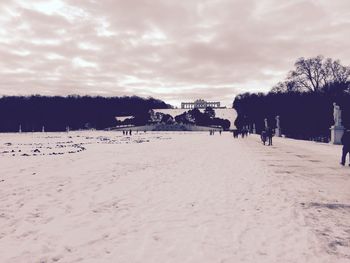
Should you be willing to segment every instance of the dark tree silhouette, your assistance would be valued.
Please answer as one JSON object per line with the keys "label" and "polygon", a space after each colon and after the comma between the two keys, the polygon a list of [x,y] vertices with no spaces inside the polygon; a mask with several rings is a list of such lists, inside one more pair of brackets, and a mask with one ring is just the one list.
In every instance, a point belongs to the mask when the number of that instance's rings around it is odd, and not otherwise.
{"label": "dark tree silhouette", "polygon": [[162,117],[161,122],[167,124],[172,124],[174,123],[174,119],[171,115],[167,114],[164,114]]}
{"label": "dark tree silhouette", "polygon": [[325,63],[323,63],[323,56],[316,56],[318,57],[305,59],[306,58],[300,58],[296,61],[295,66],[295,70],[291,71],[289,78],[295,82],[298,88],[302,89],[306,89],[308,91],[315,91],[315,92],[319,91],[326,85],[327,75],[327,71],[325,67]]}
{"label": "dark tree silhouette", "polygon": [[215,110],[211,107],[206,107],[205,111],[203,112],[206,114],[211,118],[214,118],[215,116]]}
{"label": "dark tree silhouette", "polygon": [[199,109],[195,108],[175,117],[175,121],[178,123],[189,124],[194,124],[202,126],[220,126],[225,130],[229,129],[229,128],[231,124],[229,120],[225,119],[218,118],[212,117],[215,116],[215,112],[212,108],[208,107],[204,112],[203,114]]}
{"label": "dark tree silhouette", "polygon": [[91,97],[87,96],[49,97],[36,95],[28,97],[8,96],[0,98],[0,132],[17,132],[20,124],[23,131],[41,131],[42,126],[45,126],[45,131],[64,131],[68,125],[73,130],[89,128],[104,129],[118,125],[114,116],[127,116],[131,115],[135,116],[137,123],[142,124],[146,123],[148,119],[148,111],[152,108],[169,108],[171,107],[162,101],[153,98],[127,97]]}
{"label": "dark tree silhouette", "polygon": [[[264,127],[264,119],[267,118],[270,126],[275,128],[275,117],[279,114],[281,121],[282,133],[289,137],[303,139],[307,139],[328,138],[330,134],[329,128],[334,124],[333,117],[333,102],[339,104],[342,110],[342,121],[344,125],[350,128],[350,93],[342,92],[299,92],[277,93],[271,92],[267,94],[254,94],[246,93],[236,96],[233,106],[236,110],[238,114],[235,124],[238,128],[248,125],[252,126],[254,122],[259,133]],[[337,85],[329,90],[337,89]]]}
{"label": "dark tree silhouette", "polygon": [[341,65],[338,60],[333,61],[329,58],[325,60],[321,55],[314,58],[301,58],[296,61],[294,70],[290,72],[286,80],[277,84],[268,94],[259,93],[255,94],[246,93],[238,95],[235,99],[233,105],[238,114],[235,124],[239,129],[246,125],[250,126],[254,123],[259,133],[264,127],[264,119],[267,118],[270,127],[275,127],[275,117],[279,114],[281,122],[282,133],[289,137],[304,139],[318,139],[327,140],[330,135],[329,127],[334,124],[333,115],[333,102],[336,102],[342,108],[342,123],[348,128],[350,128],[350,68],[346,66]]}
{"label": "dark tree silhouette", "polygon": [[296,61],[294,70],[290,71],[285,81],[279,83],[273,87],[271,91],[275,93],[280,92],[319,92],[326,91],[333,87],[337,86],[338,89],[347,90],[350,77],[350,67],[341,65],[339,60],[334,61],[330,58],[324,59],[321,55],[313,58],[300,58]]}

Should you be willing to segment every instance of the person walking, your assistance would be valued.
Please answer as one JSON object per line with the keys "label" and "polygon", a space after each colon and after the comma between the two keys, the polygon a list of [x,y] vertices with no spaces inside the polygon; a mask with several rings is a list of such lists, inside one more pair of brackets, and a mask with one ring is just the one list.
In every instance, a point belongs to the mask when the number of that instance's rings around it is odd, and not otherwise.
{"label": "person walking", "polygon": [[[345,164],[347,155],[350,154],[350,130],[346,130],[343,135],[341,139],[341,142],[343,146],[342,151],[342,155],[341,162],[340,164],[344,166]],[[350,156],[349,158],[349,167],[350,165]]]}
{"label": "person walking", "polygon": [[273,132],[272,128],[268,128],[267,132],[268,142],[268,146],[272,146],[272,142]]}
{"label": "person walking", "polygon": [[264,145],[265,145],[267,137],[267,135],[266,130],[262,130],[261,135],[261,140]]}
{"label": "person walking", "polygon": [[234,131],[233,129],[233,137],[236,138],[237,138],[237,133],[239,132],[235,129]]}

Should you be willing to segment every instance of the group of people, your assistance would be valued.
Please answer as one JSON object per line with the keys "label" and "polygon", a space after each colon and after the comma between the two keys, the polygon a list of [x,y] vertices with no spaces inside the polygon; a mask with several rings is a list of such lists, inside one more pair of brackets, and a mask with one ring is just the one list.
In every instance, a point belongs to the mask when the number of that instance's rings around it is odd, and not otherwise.
{"label": "group of people", "polygon": [[128,130],[123,130],[122,133],[123,131],[123,135],[130,135],[131,136],[132,135],[132,131],[131,128],[128,132]]}
{"label": "group of people", "polygon": [[240,130],[233,130],[233,136],[234,138],[238,138],[239,136],[240,134],[242,138],[244,138],[248,136],[249,134],[249,133],[248,129],[244,128]]}
{"label": "group of people", "polygon": [[[261,140],[264,145],[266,145],[267,142],[269,146],[272,146],[272,138],[274,134],[273,129],[271,128],[265,128],[261,133]],[[233,130],[233,136],[234,138],[238,138],[240,134],[243,139],[249,135],[249,130],[245,128],[244,128],[240,130]]]}
{"label": "group of people", "polygon": [[[209,130],[209,135],[212,136],[210,135],[215,135],[215,130]],[[219,134],[221,135],[222,134],[222,130],[219,130]]]}
{"label": "group of people", "polygon": [[261,133],[261,140],[264,145],[266,145],[267,140],[268,142],[268,146],[272,146],[272,140],[273,134],[274,136],[273,129],[268,127],[264,129]]}

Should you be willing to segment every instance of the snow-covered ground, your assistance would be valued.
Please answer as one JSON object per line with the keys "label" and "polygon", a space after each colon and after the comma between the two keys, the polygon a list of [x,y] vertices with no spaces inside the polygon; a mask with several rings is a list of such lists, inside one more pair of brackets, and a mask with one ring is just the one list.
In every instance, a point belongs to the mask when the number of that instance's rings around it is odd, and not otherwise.
{"label": "snow-covered ground", "polygon": [[316,262],[350,262],[350,167],[341,167],[339,163],[341,147],[317,143],[276,138],[272,147],[261,145],[258,136],[235,139],[228,133],[212,136],[207,133],[134,133],[132,137],[123,136],[120,132],[73,132],[67,133],[0,134],[0,262],[177,262]]}

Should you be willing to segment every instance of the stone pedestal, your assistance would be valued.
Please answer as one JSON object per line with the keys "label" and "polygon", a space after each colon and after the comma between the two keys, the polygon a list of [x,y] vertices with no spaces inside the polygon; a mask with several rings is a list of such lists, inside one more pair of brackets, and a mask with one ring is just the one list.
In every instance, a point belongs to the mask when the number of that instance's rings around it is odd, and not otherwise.
{"label": "stone pedestal", "polygon": [[345,130],[343,126],[333,126],[330,128],[331,132],[331,143],[334,144],[341,144],[341,139],[343,135],[344,131]]}
{"label": "stone pedestal", "polygon": [[275,131],[275,136],[277,137],[281,137],[282,136],[281,131],[281,129],[280,128],[276,128]]}
{"label": "stone pedestal", "polygon": [[252,133],[255,134],[256,134],[256,130],[255,123],[253,123],[252,128]]}

